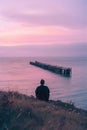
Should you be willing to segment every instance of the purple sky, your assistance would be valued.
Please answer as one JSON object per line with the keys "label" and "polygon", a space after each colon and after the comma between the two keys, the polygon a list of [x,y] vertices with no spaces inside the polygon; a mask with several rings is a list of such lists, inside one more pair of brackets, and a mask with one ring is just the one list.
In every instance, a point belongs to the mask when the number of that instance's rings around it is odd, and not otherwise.
{"label": "purple sky", "polygon": [[[11,55],[15,56],[19,54],[20,56],[25,55],[29,56],[30,55],[51,55],[50,49],[51,50],[52,50],[54,56],[57,55],[67,55],[70,53],[69,50],[72,50],[71,56],[72,55],[86,55],[85,49],[87,46],[87,0],[8,0],[0,0],[0,56]],[[46,49],[48,53],[44,54],[44,53],[44,49]],[[64,54],[61,53],[59,47],[64,53]],[[73,48],[77,52],[73,53]],[[75,47],[80,49],[81,50],[75,49]],[[70,46],[70,48],[66,47]],[[64,49],[63,47],[65,47],[65,51]],[[16,47],[13,46],[18,46]],[[58,50],[55,49],[57,48]]]}

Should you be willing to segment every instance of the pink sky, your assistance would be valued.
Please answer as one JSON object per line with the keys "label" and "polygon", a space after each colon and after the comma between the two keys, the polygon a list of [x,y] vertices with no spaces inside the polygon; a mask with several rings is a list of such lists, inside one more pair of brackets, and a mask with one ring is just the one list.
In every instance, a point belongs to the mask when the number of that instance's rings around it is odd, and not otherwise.
{"label": "pink sky", "polygon": [[8,0],[10,1],[4,0],[0,0],[0,46],[6,46],[23,45],[27,45],[34,44],[32,45],[41,44],[52,44],[56,43],[57,44],[62,44],[80,43],[87,43],[87,18],[86,14],[87,10],[87,1],[85,0],[38,0]]}

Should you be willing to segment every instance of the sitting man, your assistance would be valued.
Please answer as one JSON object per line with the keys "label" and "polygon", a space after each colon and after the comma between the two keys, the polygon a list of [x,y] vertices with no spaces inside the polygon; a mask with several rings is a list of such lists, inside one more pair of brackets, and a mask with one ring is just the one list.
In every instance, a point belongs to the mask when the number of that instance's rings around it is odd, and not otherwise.
{"label": "sitting man", "polygon": [[45,84],[45,82],[42,78],[42,80],[40,82],[41,85],[37,87],[35,91],[36,97],[36,98],[40,100],[47,101],[49,100],[49,96],[50,92],[48,87],[43,85]]}

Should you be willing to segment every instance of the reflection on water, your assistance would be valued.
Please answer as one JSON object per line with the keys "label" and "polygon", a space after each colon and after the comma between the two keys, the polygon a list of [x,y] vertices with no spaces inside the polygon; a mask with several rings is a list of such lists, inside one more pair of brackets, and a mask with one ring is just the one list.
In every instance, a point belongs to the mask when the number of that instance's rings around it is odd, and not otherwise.
{"label": "reflection on water", "polygon": [[[54,99],[55,100],[60,99],[64,101],[68,101],[72,100],[78,106],[82,108],[87,109],[87,100],[86,102],[87,94],[87,68],[87,58],[0,58],[0,90],[8,90],[19,91],[26,94],[31,95],[35,95],[34,92],[37,85],[38,87],[40,79],[42,78],[46,80],[46,85],[48,85],[50,89],[51,93],[50,95],[50,99]],[[29,64],[29,61],[33,61],[36,60],[41,62],[48,63],[54,65],[59,65],[65,67],[72,67],[72,77],[70,78],[66,78],[55,74],[37,67],[33,66]]]}

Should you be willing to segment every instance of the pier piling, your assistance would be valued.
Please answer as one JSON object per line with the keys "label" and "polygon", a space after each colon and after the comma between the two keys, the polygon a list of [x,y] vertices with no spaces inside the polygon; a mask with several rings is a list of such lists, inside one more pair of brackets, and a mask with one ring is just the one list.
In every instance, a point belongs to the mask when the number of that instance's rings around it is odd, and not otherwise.
{"label": "pier piling", "polygon": [[41,68],[52,72],[58,74],[59,74],[66,77],[70,77],[71,75],[72,68],[71,70],[71,68],[67,68],[59,66],[55,66],[43,63],[36,61],[34,62],[30,62],[30,64]]}

